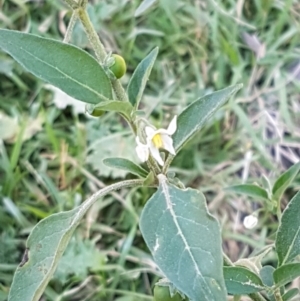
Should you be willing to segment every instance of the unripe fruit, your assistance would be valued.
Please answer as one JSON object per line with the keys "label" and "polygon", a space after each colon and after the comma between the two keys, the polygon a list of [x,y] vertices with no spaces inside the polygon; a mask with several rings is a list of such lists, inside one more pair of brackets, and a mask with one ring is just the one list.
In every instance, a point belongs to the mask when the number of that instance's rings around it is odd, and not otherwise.
{"label": "unripe fruit", "polygon": [[182,300],[181,296],[177,293],[172,297],[170,296],[169,287],[167,286],[161,286],[155,285],[154,290],[154,301],[182,301]]}
{"label": "unripe fruit", "polygon": [[115,63],[111,66],[109,68],[114,74],[117,79],[121,78],[126,72],[126,65],[125,61],[122,56],[115,54],[110,55],[115,59]]}
{"label": "unripe fruit", "polygon": [[102,116],[105,112],[105,111],[97,109],[94,109],[92,113],[89,114],[93,116],[95,117],[99,117]]}
{"label": "unripe fruit", "polygon": [[96,108],[98,107],[92,104],[87,104],[86,107],[86,112],[90,115],[95,117],[99,117],[103,115],[106,112],[102,110],[98,108]]}

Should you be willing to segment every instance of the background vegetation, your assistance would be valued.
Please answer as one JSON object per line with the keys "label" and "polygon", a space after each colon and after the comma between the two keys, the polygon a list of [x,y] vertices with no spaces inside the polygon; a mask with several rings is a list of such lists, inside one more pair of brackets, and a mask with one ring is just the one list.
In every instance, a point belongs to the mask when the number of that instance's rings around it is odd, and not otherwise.
{"label": "background vegetation", "polygon": [[[138,63],[154,46],[159,46],[160,52],[149,81],[142,106],[156,126],[167,125],[174,114],[179,113],[186,104],[207,93],[242,81],[244,88],[189,144],[177,157],[172,168],[188,185],[203,191],[207,198],[210,211],[217,216],[222,226],[225,252],[234,261],[247,256],[273,242],[277,219],[261,200],[237,195],[223,189],[229,186],[242,183],[266,184],[268,179],[272,184],[275,178],[300,158],[300,66],[299,55],[300,5],[297,0],[209,0],[159,0],[146,14],[135,18],[134,13],[140,1],[118,0],[104,1],[96,0],[90,3],[89,12],[97,30],[107,49],[122,55],[127,62],[128,72],[123,81],[125,86]],[[25,71],[7,55],[0,52],[0,300],[6,300],[14,270],[21,260],[27,236],[39,220],[53,213],[74,208],[93,192],[118,178],[132,177],[124,172],[104,167],[102,157],[123,156],[137,161],[132,141],[128,137],[129,130],[119,117],[109,113],[97,119],[84,115],[84,104],[76,103]],[[151,193],[148,189],[118,191],[94,205],[77,231],[43,297],[42,301],[77,300],[87,301],[104,300],[151,300],[152,288],[159,276],[137,226],[139,213]],[[5,0],[0,3],[0,27],[24,31],[62,40],[71,12],[64,3],[56,0],[33,1]],[[92,52],[82,27],[77,23],[71,42]],[[244,217],[259,209],[259,224],[252,230],[244,229],[242,222]],[[284,206],[294,193],[300,189],[299,175],[284,197]],[[277,261],[272,251],[264,260],[272,265]]]}

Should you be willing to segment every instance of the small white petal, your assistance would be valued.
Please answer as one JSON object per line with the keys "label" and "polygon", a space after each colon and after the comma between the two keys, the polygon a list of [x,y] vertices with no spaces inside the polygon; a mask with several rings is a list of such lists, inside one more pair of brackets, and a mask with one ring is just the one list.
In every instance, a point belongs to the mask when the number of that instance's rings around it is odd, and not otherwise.
{"label": "small white petal", "polygon": [[163,148],[173,155],[176,155],[175,150],[173,146],[173,139],[167,135],[163,134],[161,136],[163,143]]}
{"label": "small white petal", "polygon": [[164,165],[164,163],[161,157],[158,149],[151,143],[150,145],[149,143],[149,146],[150,152],[154,159],[162,166]]}
{"label": "small white petal", "polygon": [[139,137],[137,135],[135,139],[137,144],[138,145],[142,144],[140,141]]}
{"label": "small white petal", "polygon": [[152,139],[152,138],[155,134],[156,131],[152,128],[147,126],[146,125],[145,130],[147,137],[148,138]]}
{"label": "small white petal", "polygon": [[148,147],[144,147],[144,146],[139,145],[135,148],[136,150],[136,152],[140,160],[143,162],[147,161],[149,157],[149,151]]}
{"label": "small white petal", "polygon": [[173,135],[175,132],[177,128],[177,116],[175,115],[171,121],[168,127],[167,131],[168,135]]}
{"label": "small white petal", "polygon": [[258,222],[258,218],[254,215],[249,215],[245,217],[243,223],[245,227],[245,228],[249,229],[253,229],[257,224]]}
{"label": "small white petal", "polygon": [[149,157],[149,151],[148,146],[140,142],[140,140],[138,136],[136,138],[137,147],[136,148],[136,152],[140,160],[143,162],[147,161]]}

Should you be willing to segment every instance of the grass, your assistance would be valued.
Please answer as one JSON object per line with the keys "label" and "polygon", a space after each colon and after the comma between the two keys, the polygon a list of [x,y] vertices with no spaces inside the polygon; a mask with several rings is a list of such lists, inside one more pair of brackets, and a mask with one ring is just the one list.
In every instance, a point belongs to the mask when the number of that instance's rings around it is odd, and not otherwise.
{"label": "grass", "polygon": [[[128,73],[123,80],[125,86],[138,62],[155,46],[159,46],[160,52],[149,81],[142,106],[155,125],[167,125],[172,115],[180,112],[184,106],[204,94],[242,81],[244,89],[214,117],[175,159],[172,168],[187,186],[197,188],[205,193],[210,210],[218,217],[223,229],[224,249],[232,261],[246,256],[273,242],[277,220],[264,203],[223,191],[226,186],[243,183],[263,183],[263,175],[273,182],[280,173],[300,159],[299,41],[300,9],[297,1],[262,0],[252,1],[183,1],[160,0],[146,14],[137,18],[132,17],[139,1],[95,1],[89,6],[91,18],[107,49],[123,55],[128,65]],[[0,191],[0,300],[6,299],[15,267],[21,260],[27,235],[38,221],[52,213],[74,208],[93,192],[117,179],[131,176],[103,166],[99,158],[119,155],[118,151],[130,158],[135,158],[134,150],[127,137],[128,129],[115,114],[108,114],[99,119],[89,119],[85,115],[74,113],[74,108],[59,109],[53,103],[52,93],[42,83],[26,72],[5,54],[0,53]],[[151,290],[159,275],[140,234],[137,224],[139,215],[152,190],[144,189],[120,191],[93,206],[77,231],[64,259],[65,265],[50,283],[42,299],[47,301],[70,300],[151,300]],[[26,31],[62,40],[70,13],[64,4],[58,1],[36,2],[6,1],[0,3],[0,27]],[[243,229],[242,217],[260,208],[260,224],[253,230]],[[77,23],[71,43],[91,51],[81,27]],[[284,205],[300,187],[299,175],[284,196]],[[275,265],[276,259],[271,251],[266,260],[268,264]],[[68,262],[77,263],[66,267]]]}

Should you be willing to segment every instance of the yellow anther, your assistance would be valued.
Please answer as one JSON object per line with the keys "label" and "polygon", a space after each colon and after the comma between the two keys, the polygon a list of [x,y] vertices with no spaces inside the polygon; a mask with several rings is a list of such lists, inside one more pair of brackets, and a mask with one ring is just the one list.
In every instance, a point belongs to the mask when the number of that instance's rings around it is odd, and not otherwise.
{"label": "yellow anther", "polygon": [[161,134],[155,134],[152,139],[152,141],[155,147],[159,149],[160,147],[161,149],[163,145],[163,141],[162,139]]}

